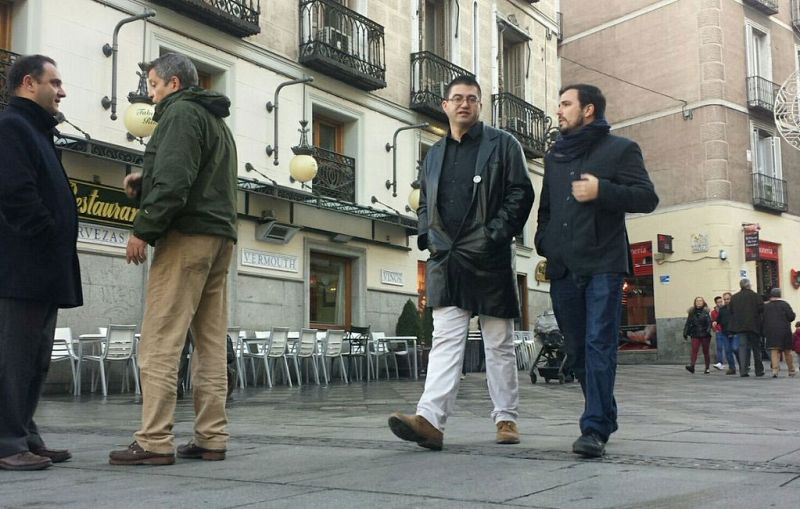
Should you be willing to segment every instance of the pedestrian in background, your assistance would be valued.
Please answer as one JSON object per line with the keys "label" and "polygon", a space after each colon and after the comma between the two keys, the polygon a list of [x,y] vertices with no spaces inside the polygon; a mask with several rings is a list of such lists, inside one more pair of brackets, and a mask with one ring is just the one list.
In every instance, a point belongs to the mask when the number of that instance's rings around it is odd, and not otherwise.
{"label": "pedestrian in background", "polygon": [[33,419],[50,363],[58,309],[81,306],[83,302],[77,247],[78,225],[76,202],[53,141],[60,101],[66,96],[59,71],[51,58],[40,55],[18,57],[5,74],[10,97],[8,107],[0,115],[0,470],[39,470],[71,458],[69,451],[51,449],[46,446]]}
{"label": "pedestrian in background", "polygon": [[625,220],[626,212],[649,213],[657,207],[658,197],[646,169],[640,147],[631,140],[610,134],[610,127],[605,117],[606,100],[599,88],[586,84],[564,86],[560,91],[558,118],[560,136],[545,157],[545,168],[535,239],[536,251],[548,260],[546,273],[550,281],[550,294],[558,324],[564,336],[568,370],[572,370],[580,382],[586,404],[579,422],[581,436],[573,443],[572,452],[587,457],[603,456],[609,436],[618,429],[616,401],[614,395],[621,312],[623,277],[632,270]]}
{"label": "pedestrian in background", "polygon": [[723,304],[723,300],[721,296],[714,297],[715,307],[711,310],[710,314],[712,322],[712,331],[715,336],[716,363],[712,366],[719,371],[723,368],[724,348],[723,342],[720,339],[719,334],[721,330],[721,327],[717,320],[719,311]]}
{"label": "pedestrian in background", "polygon": [[486,376],[493,407],[491,415],[496,427],[495,443],[514,444],[520,441],[516,422],[518,414],[518,379],[513,337],[513,322],[520,312],[513,258],[513,237],[520,234],[532,208],[534,194],[522,148],[513,135],[480,122],[482,92],[479,83],[472,76],[460,76],[448,83],[442,106],[449,119],[448,135],[432,146],[425,159],[422,170],[420,204],[417,211],[419,227],[418,248],[431,253],[426,268],[427,305],[433,308],[434,332],[424,390],[413,415],[395,413],[387,420],[391,430],[397,437],[434,450],[442,449],[444,428],[448,417],[454,410],[471,315],[478,314],[486,357]]}
{"label": "pedestrian in background", "polygon": [[710,370],[710,354],[709,349],[711,337],[711,324],[712,322],[706,302],[703,297],[695,297],[693,306],[688,311],[688,315],[684,326],[683,335],[684,339],[691,338],[691,356],[689,365],[684,366],[686,370],[694,374],[699,349],[702,346],[705,368],[704,374],[709,374]]}
{"label": "pedestrian in background", "polygon": [[764,306],[762,332],[766,340],[766,346],[771,356],[771,363],[772,377],[777,378],[780,368],[780,357],[782,353],[787,366],[789,376],[793,377],[796,373],[792,357],[793,339],[791,328],[792,322],[795,318],[795,314],[789,303],[781,299],[781,289],[776,287],[770,291],[770,299]]}
{"label": "pedestrian in background", "polygon": [[731,314],[730,331],[737,336],[739,347],[739,355],[740,377],[749,377],[750,357],[752,353],[756,377],[764,376],[764,369],[760,344],[762,317],[764,305],[763,299],[757,293],[752,290],[750,280],[745,278],[740,280],[740,291],[733,295],[729,306]]}

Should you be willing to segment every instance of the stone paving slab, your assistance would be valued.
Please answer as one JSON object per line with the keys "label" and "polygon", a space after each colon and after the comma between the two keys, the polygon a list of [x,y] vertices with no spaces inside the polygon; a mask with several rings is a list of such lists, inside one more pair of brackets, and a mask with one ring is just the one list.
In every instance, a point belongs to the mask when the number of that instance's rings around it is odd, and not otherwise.
{"label": "stone paving slab", "polygon": [[[796,395],[800,379],[727,377],[718,372],[691,376],[680,366],[620,366],[618,380],[620,428],[609,443],[607,456],[600,460],[582,460],[569,451],[578,433],[577,420],[583,405],[578,384],[531,384],[525,373],[520,374],[522,444],[504,447],[493,443],[494,427],[488,416],[491,408],[483,375],[471,372],[462,382],[457,408],[446,429],[444,452],[433,452],[396,439],[387,429],[386,419],[393,410],[412,411],[425,381],[394,380],[346,385],[256,388],[237,391],[228,409],[231,438],[226,462],[179,460],[170,467],[114,467],[107,464],[108,450],[127,446],[140,418],[141,406],[133,394],[43,397],[36,419],[51,447],[69,447],[75,458],[43,472],[0,472],[0,507],[119,508],[202,507],[460,508],[519,507],[546,508],[683,508],[796,507],[800,496],[800,401]],[[186,442],[192,434],[192,403],[185,399],[176,406],[176,443]]]}

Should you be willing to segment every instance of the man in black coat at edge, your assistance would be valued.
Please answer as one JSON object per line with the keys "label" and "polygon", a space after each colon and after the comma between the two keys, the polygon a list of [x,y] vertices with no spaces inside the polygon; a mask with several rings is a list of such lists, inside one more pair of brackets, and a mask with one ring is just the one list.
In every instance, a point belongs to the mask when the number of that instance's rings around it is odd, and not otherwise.
{"label": "man in black coat at edge", "polygon": [[577,84],[561,88],[558,113],[560,136],[545,157],[545,170],[535,240],[536,251],[548,260],[547,269],[554,312],[564,337],[568,362],[579,380],[585,399],[585,408],[580,420],[581,435],[573,445],[573,452],[588,457],[602,457],[609,437],[617,428],[617,406],[613,395],[616,370],[623,278],[630,270],[631,264],[625,221],[626,212],[652,212],[658,204],[658,198],[645,168],[640,148],[634,141],[608,134],[611,129],[604,116],[606,101],[600,90],[592,85]]}
{"label": "man in black coat at edge", "polygon": [[534,195],[521,146],[512,135],[479,122],[482,89],[472,76],[461,76],[448,83],[442,106],[448,117],[450,130],[447,136],[432,146],[423,165],[419,208],[418,247],[431,253],[426,266],[427,305],[433,308],[434,329],[425,387],[414,415],[393,414],[388,420],[392,432],[400,438],[434,450],[441,450],[446,419],[453,411],[458,389],[470,318],[474,314],[479,315],[485,348],[487,381],[494,408],[491,415],[496,425],[496,442],[506,444],[520,443],[516,423],[518,412],[518,387],[516,362],[512,335],[514,318],[520,314],[513,257],[513,238],[521,232],[532,207]]}
{"label": "man in black coat at edge", "polygon": [[49,368],[58,308],[80,307],[83,302],[78,257],[76,249],[78,226],[76,202],[53,141],[59,103],[65,96],[60,75],[53,60],[40,54],[18,58],[7,72],[7,85],[11,98],[7,108],[0,115],[0,244],[0,383],[0,470],[39,470],[70,458],[69,451],[49,449],[44,443],[33,420],[42,386]]}
{"label": "man in black coat at edge", "polygon": [[764,368],[762,359],[761,336],[764,302],[762,297],[752,290],[750,279],[744,278],[740,280],[740,291],[733,295],[729,305],[730,315],[729,327],[731,334],[738,336],[740,377],[749,377],[750,360],[751,352],[755,369],[755,376],[760,377],[764,375]]}

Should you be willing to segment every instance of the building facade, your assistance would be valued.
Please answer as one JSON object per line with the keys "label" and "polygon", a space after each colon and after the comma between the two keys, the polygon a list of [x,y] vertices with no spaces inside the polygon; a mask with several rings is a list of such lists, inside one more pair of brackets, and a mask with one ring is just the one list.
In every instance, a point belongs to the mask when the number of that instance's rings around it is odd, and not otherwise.
{"label": "building facade", "polygon": [[[16,54],[43,53],[57,60],[67,94],[61,108],[66,117],[58,142],[82,217],[79,245],[86,305],[60,313],[59,324],[80,335],[111,323],[140,323],[148,267],[127,266],[123,254],[137,206],[126,200],[120,187],[124,176],[140,168],[145,140],[131,139],[122,120],[128,106],[127,93],[138,88],[137,64],[171,51],[187,54],[197,65],[202,86],[228,95],[233,103],[228,121],[237,141],[239,162],[239,238],[230,274],[230,325],[257,331],[273,326],[337,328],[369,324],[376,330],[393,331],[402,307],[409,298],[423,306],[425,255],[416,249],[416,215],[406,204],[427,149],[447,132],[441,105],[443,86],[458,74],[474,74],[483,86],[482,120],[514,133],[524,147],[535,188],[540,188],[542,158],[560,83],[556,44],[560,35],[556,1],[486,0],[231,0],[223,3],[206,0],[0,0],[0,79]],[[528,319],[548,304],[533,275],[536,258],[532,248],[533,225],[517,241],[517,263],[524,318],[518,326],[528,328]],[[304,184],[290,178],[295,152],[313,156],[319,167],[315,177]],[[129,20],[152,9],[154,16]],[[117,28],[116,55],[111,42]],[[116,91],[112,89],[116,59]]]}
{"label": "building facade", "polygon": [[752,279],[754,290],[764,294],[774,287],[782,287],[784,297],[796,310],[800,305],[799,281],[794,274],[800,263],[800,255],[794,247],[798,226],[800,179],[796,173],[800,159],[797,149],[782,139],[773,114],[783,104],[776,98],[781,84],[798,69],[800,14],[796,0],[615,0],[604,2],[604,9],[586,9],[581,1],[563,1],[564,37],[561,47],[563,82],[590,82],[604,90],[608,100],[608,117],[614,133],[634,139],[642,146],[647,167],[662,201],[654,214],[628,218],[635,276],[626,282],[623,321],[631,331],[647,324],[657,325],[657,344],[631,355],[649,360],[681,360],[688,350],[681,336],[686,313],[696,295],[709,301],[726,291],[738,291],[741,276]]}

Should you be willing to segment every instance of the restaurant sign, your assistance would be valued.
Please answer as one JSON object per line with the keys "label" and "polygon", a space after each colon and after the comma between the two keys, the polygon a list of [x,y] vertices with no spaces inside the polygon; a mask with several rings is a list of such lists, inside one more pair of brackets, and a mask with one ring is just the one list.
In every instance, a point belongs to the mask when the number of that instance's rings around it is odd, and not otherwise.
{"label": "restaurant sign", "polygon": [[115,247],[126,247],[130,233],[128,230],[101,225],[92,224],[83,222],[79,222],[78,231],[78,241],[87,243],[103,245]]}
{"label": "restaurant sign", "polygon": [[131,227],[139,209],[134,201],[127,196],[122,189],[93,183],[75,179],[69,179],[71,189],[76,198],[76,202],[80,219],[88,222],[127,227]]}
{"label": "restaurant sign", "polygon": [[298,257],[243,248],[241,251],[241,264],[245,266],[298,273]]}
{"label": "restaurant sign", "polygon": [[400,286],[404,285],[403,271],[392,270],[383,268],[381,270],[381,283],[385,285]]}

